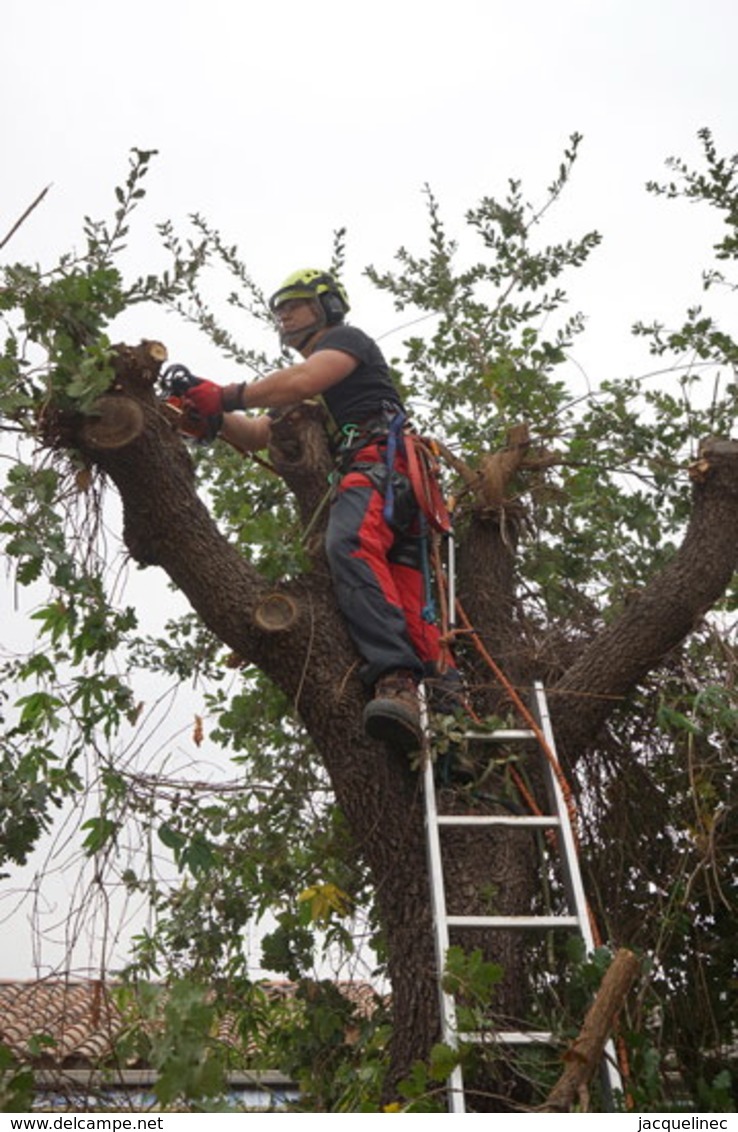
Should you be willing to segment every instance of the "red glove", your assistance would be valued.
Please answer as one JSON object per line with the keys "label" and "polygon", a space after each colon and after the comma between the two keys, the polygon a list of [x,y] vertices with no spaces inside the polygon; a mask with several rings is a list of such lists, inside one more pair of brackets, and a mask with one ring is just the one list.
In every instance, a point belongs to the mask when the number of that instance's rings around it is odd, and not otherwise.
{"label": "red glove", "polygon": [[188,377],[188,382],[185,388],[181,387],[166,400],[180,413],[178,425],[180,431],[200,443],[212,442],[218,434],[222,425],[222,413],[219,407],[211,411],[211,406],[221,404],[221,387],[203,379]]}
{"label": "red glove", "polygon": [[199,379],[197,384],[191,385],[186,391],[183,397],[184,404],[191,412],[193,411],[203,419],[220,415],[223,411],[223,387],[205,379]]}
{"label": "red glove", "polygon": [[189,404],[190,409],[194,409],[203,417],[208,417],[235,411],[243,408],[242,399],[243,390],[245,383],[238,383],[221,386],[204,379],[198,379],[197,383],[190,386],[184,395],[185,402]]}

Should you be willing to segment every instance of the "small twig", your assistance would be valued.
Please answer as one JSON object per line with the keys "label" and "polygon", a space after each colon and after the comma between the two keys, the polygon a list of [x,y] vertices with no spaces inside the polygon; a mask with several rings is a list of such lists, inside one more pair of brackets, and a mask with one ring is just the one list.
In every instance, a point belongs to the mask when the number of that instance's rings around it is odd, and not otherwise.
{"label": "small twig", "polygon": [[42,201],[52,186],[49,184],[42,190],[31,204],[26,209],[20,217],[15,223],[0,243],[0,251],[8,243],[11,238],[32,212]]}

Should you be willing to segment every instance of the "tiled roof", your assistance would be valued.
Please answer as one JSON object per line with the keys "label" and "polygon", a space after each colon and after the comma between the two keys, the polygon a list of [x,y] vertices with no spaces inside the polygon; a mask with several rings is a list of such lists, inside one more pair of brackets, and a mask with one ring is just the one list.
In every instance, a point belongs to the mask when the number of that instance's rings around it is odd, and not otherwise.
{"label": "tiled roof", "polygon": [[[125,1023],[115,1000],[116,984],[99,981],[84,981],[55,978],[30,982],[0,982],[0,1043],[8,1047],[20,1062],[32,1062],[39,1067],[76,1069],[100,1065],[111,1059]],[[339,989],[365,1014],[371,1013],[376,1002],[374,989],[364,983],[338,983]],[[263,983],[267,993],[277,998],[291,999],[296,985],[286,982]],[[225,1018],[221,1024],[221,1038],[237,1043],[236,1032]]]}
{"label": "tiled roof", "polygon": [[[74,1064],[95,1064],[110,1056],[121,1028],[122,1020],[106,985],[101,982],[74,982],[62,980],[0,983],[0,1041],[9,1048],[20,1061],[31,1059],[36,1063],[70,1066]],[[53,1045],[38,1040],[45,1038],[52,1039]]]}

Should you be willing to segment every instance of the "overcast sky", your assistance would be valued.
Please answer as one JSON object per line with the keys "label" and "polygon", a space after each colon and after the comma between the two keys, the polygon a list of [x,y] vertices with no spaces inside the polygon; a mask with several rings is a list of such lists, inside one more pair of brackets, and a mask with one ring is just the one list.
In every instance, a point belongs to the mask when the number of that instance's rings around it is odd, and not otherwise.
{"label": "overcast sky", "polygon": [[[0,239],[45,185],[52,190],[3,252],[7,260],[50,260],[79,241],[81,217],[112,214],[112,187],[125,178],[130,147],[158,149],[132,250],[140,271],[161,265],[153,224],[167,216],[182,224],[190,212],[201,212],[240,248],[254,278],[270,290],[295,268],[327,262],[335,228],[348,227],[346,279],[355,322],[399,349],[403,320],[361,275],[367,263],[388,268],[399,244],[421,252],[426,237],[423,186],[430,183],[452,232],[459,233],[464,212],[484,194],[503,194],[509,177],[521,177],[528,196],[540,201],[573,131],[585,136],[574,179],[553,219],[549,239],[599,228],[605,239],[593,262],[571,285],[572,302],[589,314],[590,332],[574,354],[593,382],[638,368],[628,329],[636,317],[674,318],[695,297],[711,224],[695,210],[654,200],[643,189],[647,179],[665,177],[664,159],[673,153],[698,162],[697,130],[709,125],[721,151],[738,151],[738,85],[734,50],[738,39],[738,4],[733,0],[507,0],[456,0],[448,5],[404,0],[323,4],[257,0],[127,0],[2,0],[2,177]],[[162,337],[174,358],[221,381],[234,379],[211,347],[161,317],[137,313],[121,320],[120,337]],[[23,958],[5,970],[1,974],[23,974]]]}
{"label": "overcast sky", "polygon": [[[383,336],[402,322],[361,276],[367,262],[388,267],[400,243],[420,251],[426,234],[422,187],[429,182],[452,231],[461,231],[463,212],[485,194],[503,194],[509,176],[521,177],[530,197],[540,200],[572,131],[584,134],[581,160],[550,231],[575,235],[596,226],[605,240],[593,263],[571,285],[573,300],[589,314],[594,345],[581,360],[609,372],[614,349],[626,351],[630,323],[694,296],[704,230],[698,218],[646,196],[644,182],[665,175],[664,158],[673,154],[697,159],[696,130],[708,125],[725,151],[738,149],[738,90],[734,52],[738,34],[738,6],[731,0],[530,0],[517,2],[458,0],[448,5],[408,0],[345,1],[336,5],[245,0],[131,0],[123,6],[99,0],[3,0],[3,172],[0,217],[2,232],[46,184],[54,185],[46,200],[5,251],[14,259],[68,249],[83,214],[110,215],[113,185],[122,181],[131,146],[159,150],[148,179],[149,195],[133,242],[143,268],[160,262],[152,223],[169,216],[179,222],[199,210],[240,248],[255,278],[269,290],[296,267],[326,262],[334,229],[348,227],[347,274],[354,321]],[[212,356],[179,331],[123,322],[129,336],[166,337],[171,353],[196,350],[208,365]]]}

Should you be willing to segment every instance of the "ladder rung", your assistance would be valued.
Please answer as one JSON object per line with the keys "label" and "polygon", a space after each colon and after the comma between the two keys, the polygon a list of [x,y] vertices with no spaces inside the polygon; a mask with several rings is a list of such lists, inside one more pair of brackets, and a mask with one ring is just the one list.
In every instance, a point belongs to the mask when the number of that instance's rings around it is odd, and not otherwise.
{"label": "ladder rung", "polygon": [[478,731],[469,731],[464,733],[463,738],[475,741],[500,743],[507,742],[536,740],[536,736],[535,732],[529,729],[502,729],[490,732]]}
{"label": "ladder rung", "polygon": [[474,915],[462,916],[448,915],[447,920],[449,927],[494,928],[512,929],[517,928],[531,928],[538,929],[572,927],[579,927],[580,922],[578,917],[569,915],[511,916],[478,916]]}
{"label": "ladder rung", "polygon": [[559,827],[561,823],[559,817],[542,815],[537,816],[529,815],[438,815],[437,820],[439,826],[513,826],[517,825],[531,827]]}
{"label": "ladder rung", "polygon": [[459,1033],[456,1038],[460,1042],[471,1044],[497,1043],[513,1045],[538,1044],[557,1044],[561,1040],[549,1031],[491,1031],[486,1031]]}

